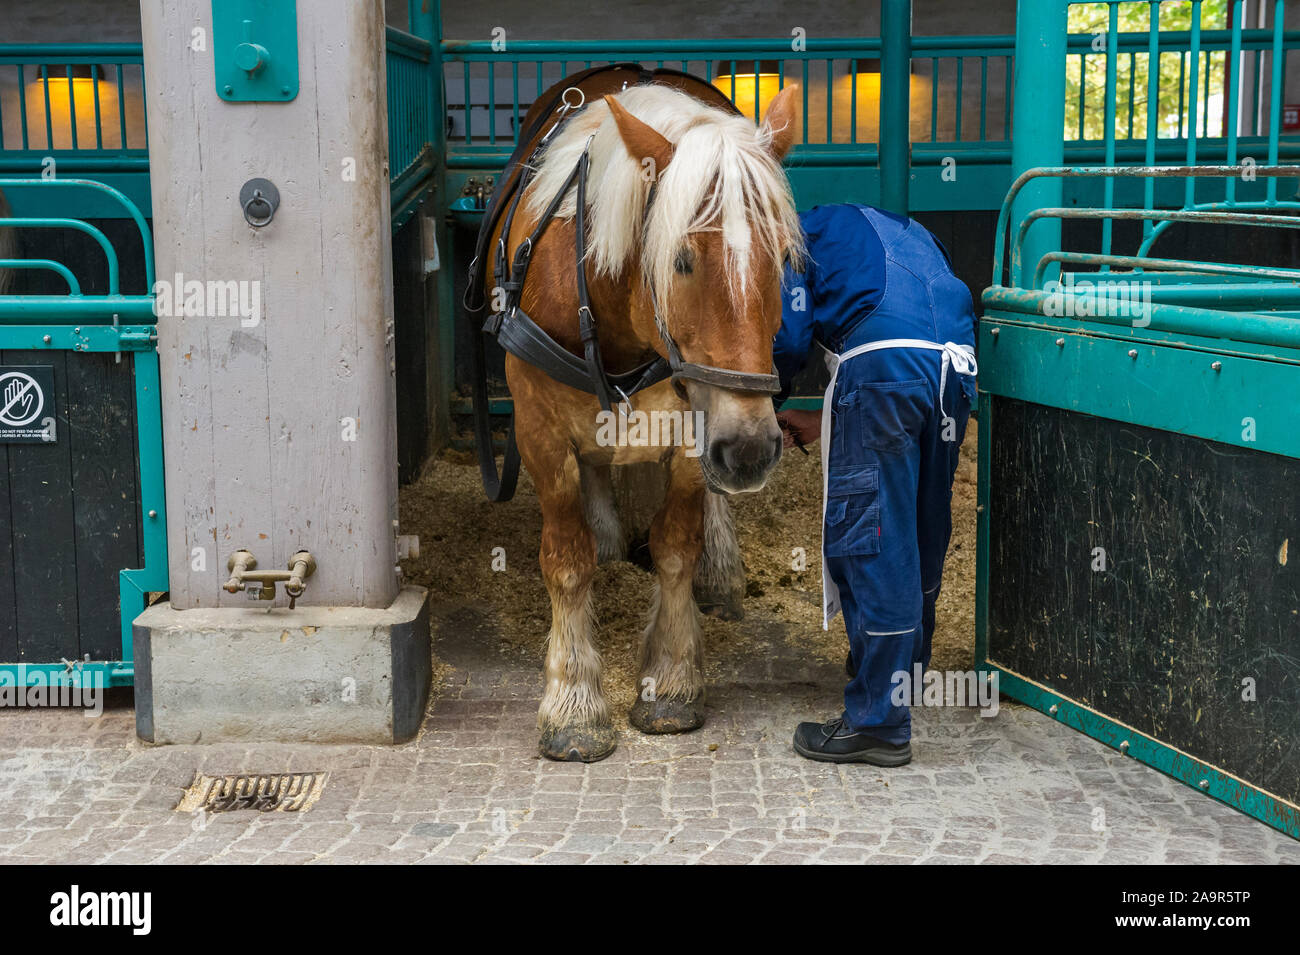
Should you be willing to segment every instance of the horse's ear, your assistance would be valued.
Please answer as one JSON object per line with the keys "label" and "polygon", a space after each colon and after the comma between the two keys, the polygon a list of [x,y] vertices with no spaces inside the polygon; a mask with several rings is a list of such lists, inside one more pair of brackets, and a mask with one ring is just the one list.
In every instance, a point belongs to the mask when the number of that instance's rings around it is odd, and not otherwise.
{"label": "horse's ear", "polygon": [[768,106],[763,123],[763,130],[770,136],[771,150],[774,156],[779,160],[783,158],[794,143],[798,127],[798,109],[797,100],[799,89],[797,83],[786,86],[776,95]]}
{"label": "horse's ear", "polygon": [[611,95],[604,97],[618,128],[622,139],[630,155],[645,167],[647,157],[654,164],[649,174],[656,179],[664,170],[673,157],[674,147],[670,141],[650,126],[634,116]]}

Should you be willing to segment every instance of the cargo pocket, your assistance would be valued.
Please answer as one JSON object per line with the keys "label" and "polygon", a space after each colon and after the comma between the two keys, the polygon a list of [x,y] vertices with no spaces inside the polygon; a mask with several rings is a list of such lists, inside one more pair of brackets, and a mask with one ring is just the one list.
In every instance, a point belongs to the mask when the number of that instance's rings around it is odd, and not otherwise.
{"label": "cargo pocket", "polygon": [[934,386],[926,378],[902,381],[863,383],[837,403],[835,426],[842,428],[847,442],[855,434],[859,435],[862,446],[881,453],[896,454],[906,449],[923,431],[932,412]]}
{"label": "cargo pocket", "polygon": [[840,557],[877,554],[880,550],[880,506],[878,501],[879,469],[876,465],[848,468],[832,468],[828,477],[828,484],[824,536],[826,557]]}
{"label": "cargo pocket", "polygon": [[962,393],[969,404],[973,407],[976,399],[976,375],[958,374]]}

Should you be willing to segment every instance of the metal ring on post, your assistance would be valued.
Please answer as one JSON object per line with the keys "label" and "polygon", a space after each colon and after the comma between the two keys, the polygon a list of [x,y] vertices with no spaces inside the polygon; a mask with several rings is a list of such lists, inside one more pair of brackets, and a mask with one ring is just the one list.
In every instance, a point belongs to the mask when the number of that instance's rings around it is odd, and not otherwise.
{"label": "metal ring on post", "polygon": [[267,179],[261,178],[249,179],[241,188],[239,198],[244,218],[251,227],[262,228],[271,222],[280,202],[280,197],[277,187]]}

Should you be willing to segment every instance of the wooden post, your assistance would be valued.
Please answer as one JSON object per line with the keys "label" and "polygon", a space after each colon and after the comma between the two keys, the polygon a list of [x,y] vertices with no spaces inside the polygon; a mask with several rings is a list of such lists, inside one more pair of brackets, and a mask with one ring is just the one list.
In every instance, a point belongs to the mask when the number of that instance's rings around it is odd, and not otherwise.
{"label": "wooden post", "polygon": [[[228,555],[243,547],[255,554],[259,569],[283,569],[294,552],[306,548],[318,563],[300,604],[381,608],[391,605],[400,587],[395,565],[396,466],[391,247],[386,121],[385,32],[382,4],[337,0],[299,0],[297,7],[299,93],[291,102],[224,102],[215,89],[211,0],[141,0],[157,273],[163,284],[184,276],[172,299],[178,304],[193,290],[244,282],[246,310],[238,314],[162,314],[159,322],[172,608],[250,607],[247,596],[223,592]],[[271,223],[260,229],[246,223],[238,198],[242,184],[258,176],[273,182],[281,199]]]}

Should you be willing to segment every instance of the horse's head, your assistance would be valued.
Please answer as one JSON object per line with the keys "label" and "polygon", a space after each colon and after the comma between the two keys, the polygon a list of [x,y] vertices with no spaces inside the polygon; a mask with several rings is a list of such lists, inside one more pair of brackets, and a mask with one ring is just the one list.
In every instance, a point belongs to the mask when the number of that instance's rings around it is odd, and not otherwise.
{"label": "horse's head", "polygon": [[[642,281],[636,282],[630,317],[639,334],[667,356],[674,341],[683,362],[753,376],[730,388],[721,375],[682,376],[674,380],[694,411],[704,412],[702,467],[709,487],[728,493],[761,489],[781,454],[782,441],[770,392],[749,389],[773,371],[772,344],[781,322],[781,284],[784,261],[802,256],[802,235],[781,160],[795,138],[797,87],[789,86],[774,98],[760,127],[741,117],[701,105],[682,118],[682,94],[674,94],[657,110],[654,96],[633,90],[606,99],[624,146],[653,187],[644,187],[638,243]],[[631,113],[638,105],[649,123]]]}

